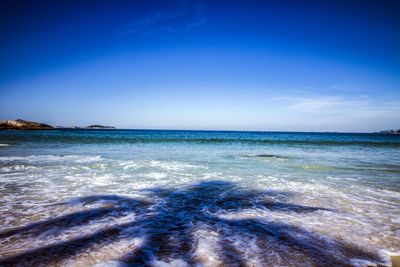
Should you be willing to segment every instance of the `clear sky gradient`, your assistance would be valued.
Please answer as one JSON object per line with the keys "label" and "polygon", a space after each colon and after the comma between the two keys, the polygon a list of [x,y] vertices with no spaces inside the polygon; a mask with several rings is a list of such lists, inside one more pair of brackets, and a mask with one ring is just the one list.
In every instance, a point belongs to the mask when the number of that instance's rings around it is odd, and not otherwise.
{"label": "clear sky gradient", "polygon": [[120,128],[297,131],[326,131],[369,132],[400,127],[400,1],[331,1],[325,0],[303,1],[126,1],[10,1],[0,1],[0,100],[0,120],[19,118],[63,126],[96,124],[113,125]]}

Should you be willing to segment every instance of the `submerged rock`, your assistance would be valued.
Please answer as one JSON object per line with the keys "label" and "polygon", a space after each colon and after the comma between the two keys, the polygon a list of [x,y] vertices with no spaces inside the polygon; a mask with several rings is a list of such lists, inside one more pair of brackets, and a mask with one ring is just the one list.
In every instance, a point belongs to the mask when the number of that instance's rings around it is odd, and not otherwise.
{"label": "submerged rock", "polygon": [[55,129],[55,128],[49,125],[35,122],[18,119],[19,120],[14,121],[10,121],[8,120],[4,121],[0,121],[0,129],[4,129],[21,130],[51,130]]}

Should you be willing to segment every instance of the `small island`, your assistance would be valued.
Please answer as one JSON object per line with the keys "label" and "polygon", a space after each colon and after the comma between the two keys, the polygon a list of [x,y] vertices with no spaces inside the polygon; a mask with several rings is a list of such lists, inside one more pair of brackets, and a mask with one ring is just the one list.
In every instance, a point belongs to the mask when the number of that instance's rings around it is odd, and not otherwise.
{"label": "small island", "polygon": [[91,125],[86,127],[88,129],[117,129],[113,126],[109,126],[95,125]]}
{"label": "small island", "polygon": [[55,128],[60,129],[116,129],[116,127],[112,126],[95,125],[91,125],[89,126],[66,126],[68,127],[60,126],[55,126]]}

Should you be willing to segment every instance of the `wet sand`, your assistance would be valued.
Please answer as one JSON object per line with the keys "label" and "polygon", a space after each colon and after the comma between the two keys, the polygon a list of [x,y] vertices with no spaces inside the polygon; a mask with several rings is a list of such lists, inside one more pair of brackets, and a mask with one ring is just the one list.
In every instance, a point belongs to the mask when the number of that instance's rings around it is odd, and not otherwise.
{"label": "wet sand", "polygon": [[400,267],[400,255],[395,255],[397,256],[391,256],[392,267]]}

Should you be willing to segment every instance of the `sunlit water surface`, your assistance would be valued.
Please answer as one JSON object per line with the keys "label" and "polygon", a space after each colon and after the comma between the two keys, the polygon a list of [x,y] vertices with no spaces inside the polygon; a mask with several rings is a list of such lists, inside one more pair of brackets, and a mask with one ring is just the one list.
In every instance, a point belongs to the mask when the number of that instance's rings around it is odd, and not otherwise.
{"label": "sunlit water surface", "polygon": [[396,255],[400,249],[400,137],[368,134],[172,131],[93,130],[58,130],[54,131],[0,131],[0,266],[142,266],[391,266],[390,256]]}

